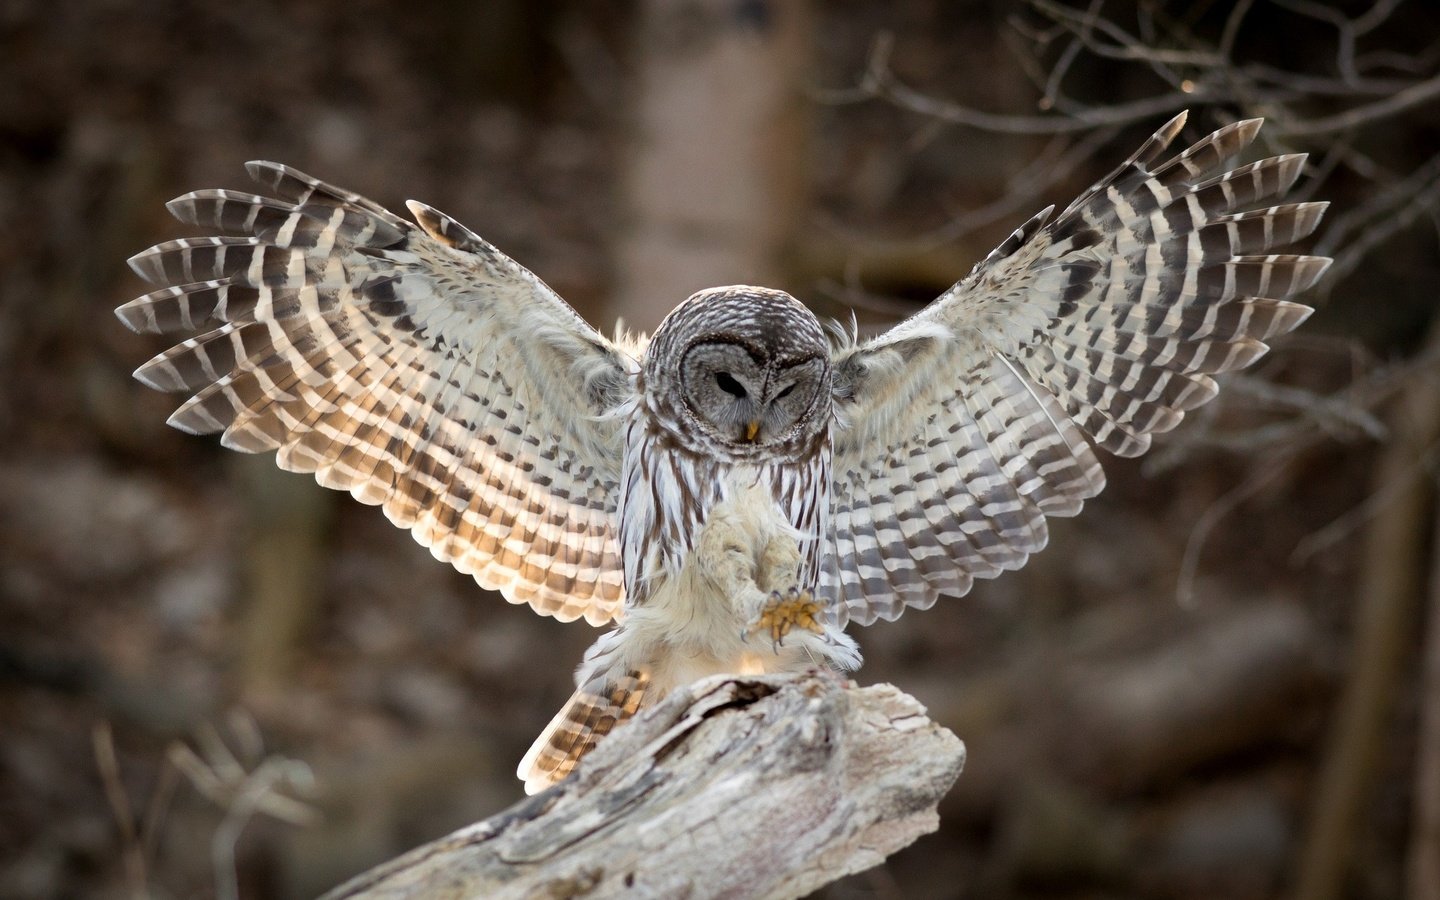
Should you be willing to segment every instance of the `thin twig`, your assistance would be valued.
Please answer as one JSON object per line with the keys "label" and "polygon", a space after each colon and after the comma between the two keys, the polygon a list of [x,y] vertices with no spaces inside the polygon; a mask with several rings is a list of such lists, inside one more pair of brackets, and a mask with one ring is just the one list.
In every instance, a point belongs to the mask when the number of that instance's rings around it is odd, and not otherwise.
{"label": "thin twig", "polygon": [[176,771],[185,775],[198,792],[226,811],[211,840],[211,858],[217,896],[223,900],[237,900],[239,892],[237,848],[245,827],[259,814],[298,826],[310,826],[319,820],[319,812],[307,803],[286,795],[285,791],[313,791],[314,778],[306,763],[277,755],[266,756],[259,728],[249,715],[235,710],[227,718],[234,742],[240,747],[238,756],[215,727],[207,722],[197,730],[195,739],[201,755],[181,741],[171,745],[166,758]]}
{"label": "thin twig", "polygon": [[1288,447],[1282,449],[1250,473],[1246,479],[1220,496],[1203,511],[1189,534],[1182,556],[1175,591],[1176,603],[1183,608],[1193,608],[1196,604],[1196,586],[1201,554],[1215,528],[1241,504],[1257,494],[1282,474],[1296,457],[1297,453]]}
{"label": "thin twig", "polygon": [[1440,441],[1424,451],[1408,468],[1397,472],[1395,478],[1377,487],[1359,504],[1352,507],[1322,527],[1304,536],[1296,545],[1290,556],[1290,563],[1295,566],[1305,565],[1318,554],[1329,550],[1351,536],[1372,519],[1381,514],[1401,497],[1417,489],[1417,483],[1427,476],[1433,479],[1440,461]]}
{"label": "thin twig", "polygon": [[128,794],[121,779],[111,723],[101,721],[92,728],[92,745],[103,788],[120,832],[123,862],[127,884],[132,895],[139,900],[149,897],[148,870],[145,848],[145,842],[141,839]]}
{"label": "thin twig", "polygon": [[889,68],[889,59],[893,49],[893,36],[881,34],[874,42],[864,76],[853,91],[844,93],[830,92],[826,95],[831,102],[867,97],[884,99],[902,108],[949,122],[995,133],[1026,134],[1058,134],[1079,132],[1103,125],[1124,125],[1150,119],[1167,112],[1172,113],[1194,102],[1202,102],[1205,98],[1197,94],[1178,91],[1128,103],[1082,109],[1065,116],[1056,115],[1034,116],[993,114],[962,105],[938,100],[904,85]]}
{"label": "thin twig", "polygon": [[1233,59],[1234,47],[1243,21],[1253,6],[1253,0],[1241,0],[1234,5],[1226,21],[1217,50],[1217,54],[1219,58],[1228,62]]}

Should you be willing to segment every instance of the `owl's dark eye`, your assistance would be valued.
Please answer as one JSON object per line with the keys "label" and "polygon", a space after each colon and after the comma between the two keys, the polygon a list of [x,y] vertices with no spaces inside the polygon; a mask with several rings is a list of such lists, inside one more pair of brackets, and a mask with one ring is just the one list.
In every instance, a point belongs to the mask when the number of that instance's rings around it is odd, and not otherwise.
{"label": "owl's dark eye", "polygon": [[795,384],[791,384],[780,391],[775,395],[775,399],[782,399],[790,394],[795,389]]}
{"label": "owl's dark eye", "polygon": [[747,393],[744,387],[732,376],[726,372],[718,372],[715,376],[717,385],[723,390],[738,399],[742,399],[746,397]]}

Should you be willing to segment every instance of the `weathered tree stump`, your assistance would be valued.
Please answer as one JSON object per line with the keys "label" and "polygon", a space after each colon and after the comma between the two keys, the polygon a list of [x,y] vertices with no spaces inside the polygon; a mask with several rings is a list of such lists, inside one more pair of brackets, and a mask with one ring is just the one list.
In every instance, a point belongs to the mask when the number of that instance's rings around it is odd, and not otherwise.
{"label": "weathered tree stump", "polygon": [[866,869],[938,826],[937,804],[958,776],[965,759],[964,746],[953,734],[931,721],[917,701],[888,684],[861,688],[825,673],[799,676],[720,676],[680,689],[602,742],[570,779],[495,816],[416,849],[355,878],[328,893],[326,898],[475,897],[798,897],[843,876]]}

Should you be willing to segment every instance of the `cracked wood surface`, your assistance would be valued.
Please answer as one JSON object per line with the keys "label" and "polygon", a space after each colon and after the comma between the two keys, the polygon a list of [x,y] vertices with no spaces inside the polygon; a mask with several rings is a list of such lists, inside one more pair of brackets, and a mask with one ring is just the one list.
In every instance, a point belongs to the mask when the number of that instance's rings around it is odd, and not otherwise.
{"label": "cracked wood surface", "polygon": [[952,733],[932,722],[918,702],[888,684],[860,688],[824,673],[798,676],[719,676],[677,691],[602,742],[573,777],[490,818],[418,848],[353,879],[327,894],[325,900],[436,897],[799,897],[848,874],[869,868],[939,825],[935,806],[957,777],[965,760],[964,746]]}

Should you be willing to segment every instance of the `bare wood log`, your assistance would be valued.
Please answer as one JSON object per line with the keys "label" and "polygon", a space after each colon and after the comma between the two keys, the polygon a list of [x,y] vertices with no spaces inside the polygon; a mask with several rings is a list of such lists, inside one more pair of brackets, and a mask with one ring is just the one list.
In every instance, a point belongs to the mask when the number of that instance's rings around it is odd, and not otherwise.
{"label": "bare wood log", "polygon": [[326,895],[326,900],[427,897],[799,897],[847,874],[870,868],[938,825],[936,805],[960,773],[966,755],[961,741],[927,718],[920,704],[889,684],[860,688],[826,674],[798,676],[719,676],[676,692],[601,743],[572,778],[493,817],[421,847],[349,881]]}

